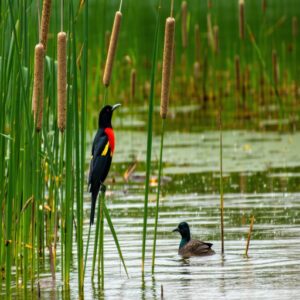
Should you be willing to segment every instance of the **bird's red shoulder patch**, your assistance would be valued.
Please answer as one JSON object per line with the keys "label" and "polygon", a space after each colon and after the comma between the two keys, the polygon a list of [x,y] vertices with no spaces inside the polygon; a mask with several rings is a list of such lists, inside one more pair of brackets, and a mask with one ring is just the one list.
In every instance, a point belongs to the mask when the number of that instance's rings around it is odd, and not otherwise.
{"label": "bird's red shoulder patch", "polygon": [[106,134],[108,137],[110,147],[111,151],[112,155],[113,154],[115,146],[115,143],[114,132],[112,128],[105,128],[105,130],[104,130]]}

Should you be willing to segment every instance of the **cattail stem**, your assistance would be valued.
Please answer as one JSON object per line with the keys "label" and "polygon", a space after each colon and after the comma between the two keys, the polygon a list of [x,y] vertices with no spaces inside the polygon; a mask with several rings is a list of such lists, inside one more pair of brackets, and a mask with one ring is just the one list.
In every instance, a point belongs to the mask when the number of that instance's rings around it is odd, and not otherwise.
{"label": "cattail stem", "polygon": [[42,16],[40,28],[40,43],[42,43],[44,47],[46,54],[47,44],[47,40],[49,28],[50,21],[51,7],[51,0],[44,0],[43,3]]}
{"label": "cattail stem", "polygon": [[297,17],[293,17],[292,22],[292,34],[293,38],[296,38],[298,34],[298,19]]}
{"label": "cattail stem", "polygon": [[67,37],[65,32],[59,32],[57,38],[57,80],[58,114],[58,127],[62,133],[64,131],[66,124],[66,110],[67,88]]}
{"label": "cattail stem", "polygon": [[245,37],[245,17],[244,4],[244,0],[239,0],[239,31],[240,37],[243,41]]}
{"label": "cattail stem", "polygon": [[116,11],[115,17],[111,36],[109,46],[103,77],[103,84],[107,87],[109,86],[111,79],[113,64],[117,47],[119,33],[121,24],[122,14],[120,11]]}
{"label": "cattail stem", "polygon": [[200,62],[200,33],[199,24],[196,24],[194,28],[194,32],[195,46],[195,60],[199,62]]}
{"label": "cattail stem", "polygon": [[214,43],[214,48],[215,54],[218,54],[219,50],[219,28],[216,24],[216,27],[215,25],[213,29]]}
{"label": "cattail stem", "polygon": [[219,114],[219,121],[220,141],[220,167],[220,215],[221,235],[221,251],[223,255],[224,253],[224,202],[223,183],[223,135],[222,130],[223,132],[222,125],[222,104],[220,99]]}
{"label": "cattail stem", "polygon": [[130,95],[131,95],[131,99],[132,101],[135,97],[136,85],[136,70],[134,69],[132,69],[131,72],[130,84],[131,88]]}
{"label": "cattail stem", "polygon": [[170,13],[170,17],[173,17],[174,9],[174,0],[171,0],[171,4]]}
{"label": "cattail stem", "polygon": [[239,92],[240,90],[240,80],[241,82],[240,75],[240,60],[239,56],[236,55],[235,58],[235,71],[236,87],[236,91]]}
{"label": "cattail stem", "polygon": [[255,220],[253,215],[251,218],[250,228],[249,229],[247,240],[245,252],[245,257],[248,257],[248,252],[250,243],[251,235],[253,230],[254,220]]}
{"label": "cattail stem", "polygon": [[175,19],[171,17],[170,17],[166,19],[165,31],[164,46],[163,59],[162,78],[161,101],[160,115],[164,120],[167,116],[169,97],[170,85],[172,65],[173,49],[174,45],[175,23]]}
{"label": "cattail stem", "polygon": [[278,65],[277,52],[278,51],[274,50],[272,52],[272,61],[273,75],[273,79],[275,91],[277,92],[278,90],[279,75],[278,72],[279,74]]}
{"label": "cattail stem", "polygon": [[188,14],[187,7],[187,2],[185,1],[183,1],[181,7],[181,24],[182,42],[182,47],[185,48],[187,47],[187,12]]}
{"label": "cattail stem", "polygon": [[45,53],[43,44],[40,43],[36,45],[35,50],[34,76],[33,94],[32,101],[32,106],[34,117],[35,124],[37,132],[38,131],[40,131],[42,127],[43,109],[44,86],[44,55]]}
{"label": "cattail stem", "polygon": [[211,14],[209,14],[211,13],[207,14],[207,36],[208,42],[212,49],[214,48],[214,41],[212,25],[211,20]]}

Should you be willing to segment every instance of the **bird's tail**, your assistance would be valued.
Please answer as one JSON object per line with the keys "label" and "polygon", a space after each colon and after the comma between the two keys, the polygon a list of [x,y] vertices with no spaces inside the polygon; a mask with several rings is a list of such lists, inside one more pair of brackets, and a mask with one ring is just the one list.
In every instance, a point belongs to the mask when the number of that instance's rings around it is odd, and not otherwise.
{"label": "bird's tail", "polygon": [[92,192],[91,200],[92,204],[91,202],[90,220],[90,225],[93,225],[94,223],[94,218],[95,212],[96,202],[98,194],[99,193],[96,193]]}

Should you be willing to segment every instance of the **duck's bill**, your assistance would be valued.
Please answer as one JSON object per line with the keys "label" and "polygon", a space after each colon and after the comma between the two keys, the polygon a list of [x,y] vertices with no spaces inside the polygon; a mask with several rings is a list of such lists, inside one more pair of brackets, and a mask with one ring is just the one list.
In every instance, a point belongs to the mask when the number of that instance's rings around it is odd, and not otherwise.
{"label": "duck's bill", "polygon": [[122,105],[119,103],[114,105],[113,104],[112,111],[113,111]]}
{"label": "duck's bill", "polygon": [[176,228],[171,232],[179,232],[179,230],[180,229]]}

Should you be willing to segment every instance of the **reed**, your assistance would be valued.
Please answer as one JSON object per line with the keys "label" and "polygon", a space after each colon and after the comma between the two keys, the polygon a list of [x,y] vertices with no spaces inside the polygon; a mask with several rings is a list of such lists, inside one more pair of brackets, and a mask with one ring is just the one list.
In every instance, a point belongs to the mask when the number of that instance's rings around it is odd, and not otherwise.
{"label": "reed", "polygon": [[246,247],[244,256],[247,257],[248,257],[248,252],[250,244],[251,235],[253,230],[254,221],[255,219],[253,215],[251,218],[251,221],[250,226],[248,234],[247,239]]}
{"label": "reed", "polygon": [[292,34],[293,38],[297,38],[298,34],[298,19],[295,15],[292,19]]}
{"label": "reed", "polygon": [[183,1],[181,5],[181,29],[182,43],[182,47],[185,49],[187,46],[188,40],[187,23],[188,10],[187,5],[187,1]]}
{"label": "reed", "polygon": [[200,31],[199,24],[196,24],[194,27],[194,38],[195,42],[194,40],[195,48],[195,60],[199,62],[200,62]]}
{"label": "reed", "polygon": [[48,36],[49,26],[50,22],[51,8],[51,0],[44,0],[43,3],[42,15],[40,27],[40,43],[42,43],[44,47],[46,53],[47,48]]}
{"label": "reed", "polygon": [[40,44],[37,44],[35,48],[34,71],[34,79],[33,90],[32,103],[32,107],[34,118],[36,131],[40,131],[42,127],[43,112],[44,92],[44,55],[45,53],[43,44],[39,43]]}
{"label": "reed", "polygon": [[278,62],[277,51],[274,49],[273,48],[272,55],[272,69],[273,79],[274,87],[277,94],[278,89],[279,77],[279,67]]}
{"label": "reed", "polygon": [[66,126],[66,111],[67,89],[67,37],[65,32],[59,32],[57,38],[57,96],[58,102],[57,111],[58,115],[57,124],[60,131],[63,132]]}
{"label": "reed", "polygon": [[134,69],[131,70],[130,83],[130,95],[131,101],[135,99],[136,89],[136,70]]}
{"label": "reed", "polygon": [[241,79],[240,64],[240,59],[238,55],[236,55],[235,58],[235,83],[236,91],[239,92],[240,92],[241,83]]}
{"label": "reed", "polygon": [[107,56],[104,72],[103,79],[103,83],[107,88],[109,85],[111,80],[113,65],[117,48],[118,40],[121,24],[122,17],[122,13],[118,10],[115,15],[112,31]]}
{"label": "reed", "polygon": [[220,169],[220,180],[219,184],[220,192],[220,219],[221,237],[221,253],[224,254],[224,205],[224,200],[223,181],[223,134],[222,115],[222,101],[220,98],[219,113],[219,122],[220,142],[219,149]]}
{"label": "reed", "polygon": [[241,39],[244,40],[245,38],[245,13],[244,0],[239,0],[239,34]]}
{"label": "reed", "polygon": [[216,24],[213,29],[214,43],[214,50],[215,54],[218,54],[219,52],[219,28]]}
{"label": "reed", "polygon": [[160,115],[162,119],[161,144],[160,145],[159,169],[158,180],[158,184],[156,200],[155,218],[154,231],[153,246],[152,251],[152,273],[154,273],[155,265],[156,247],[157,233],[159,210],[159,205],[161,185],[162,164],[163,154],[164,135],[165,127],[165,120],[167,116],[169,102],[170,88],[170,82],[172,69],[173,53],[174,46],[175,24],[175,19],[172,17],[168,17],[165,24],[164,45],[163,56],[162,79],[161,98]]}
{"label": "reed", "polygon": [[212,24],[211,19],[211,14],[209,14],[211,13],[207,14],[207,35],[208,43],[212,50],[214,49],[214,40]]}
{"label": "reed", "polygon": [[148,210],[149,188],[151,168],[152,141],[153,114],[154,104],[154,93],[155,79],[157,63],[157,56],[158,48],[159,34],[161,14],[161,8],[162,0],[158,0],[158,9],[154,39],[152,59],[151,76],[150,90],[149,99],[148,122],[147,137],[147,143],[146,166],[146,172],[145,189],[144,208],[143,225],[142,248],[142,264],[141,262],[142,275],[144,275],[145,260],[146,248],[147,228],[148,218]]}

